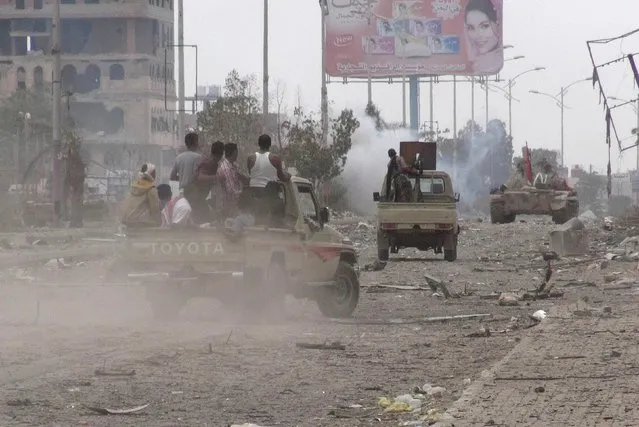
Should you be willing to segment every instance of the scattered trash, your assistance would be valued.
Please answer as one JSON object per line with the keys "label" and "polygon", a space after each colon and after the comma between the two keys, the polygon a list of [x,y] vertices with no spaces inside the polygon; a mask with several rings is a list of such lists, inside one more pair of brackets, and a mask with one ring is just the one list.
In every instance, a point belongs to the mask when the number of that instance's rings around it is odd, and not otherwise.
{"label": "scattered trash", "polygon": [[379,397],[378,400],[378,405],[385,410],[383,411],[389,413],[394,413],[411,412],[415,410],[410,404],[402,401],[397,401],[393,399],[386,397]]}
{"label": "scattered trash", "polygon": [[346,346],[341,344],[339,341],[337,341],[330,343],[317,344],[307,343],[297,343],[295,344],[297,348],[307,349],[326,350],[345,350]]}
{"label": "scattered trash", "polygon": [[135,370],[123,371],[107,371],[100,369],[96,369],[93,373],[97,376],[107,376],[120,377],[124,376],[128,377],[137,375]]}
{"label": "scattered trash", "polygon": [[112,409],[104,407],[95,407],[84,405],[87,409],[97,413],[101,415],[128,415],[137,413],[147,408],[150,404],[146,404],[137,407],[126,409]]}
{"label": "scattered trash", "polygon": [[532,319],[538,322],[540,322],[546,318],[547,317],[547,313],[543,310],[536,310],[531,316]]}

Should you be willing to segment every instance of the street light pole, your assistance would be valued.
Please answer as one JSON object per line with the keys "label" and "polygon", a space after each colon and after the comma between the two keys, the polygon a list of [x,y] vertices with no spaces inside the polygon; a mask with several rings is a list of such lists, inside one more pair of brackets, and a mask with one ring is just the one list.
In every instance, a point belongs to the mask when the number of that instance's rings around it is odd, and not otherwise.
{"label": "street light pole", "polygon": [[263,11],[263,126],[262,124],[263,133],[267,133],[268,114],[269,106],[269,96],[268,91],[269,87],[268,64],[268,0],[264,0]]}
{"label": "street light pole", "polygon": [[184,0],[178,0],[178,71],[179,75],[178,86],[178,144],[184,143],[185,131],[185,73],[184,44]]}
{"label": "street light pole", "polygon": [[512,139],[512,87],[514,79],[510,79],[508,82],[508,95],[509,123],[509,135]]}
{"label": "street light pole", "polygon": [[561,142],[560,165],[563,169],[565,163],[564,162],[564,113],[565,107],[564,98],[566,93],[569,88],[576,84],[587,81],[591,81],[592,79],[590,76],[589,78],[581,79],[574,82],[564,87],[561,87],[561,91],[558,95],[554,96],[553,95],[535,90],[530,90],[529,92],[534,94],[541,95],[548,97],[554,100],[560,108],[561,113],[560,120],[560,132]]}
{"label": "street light pole", "polygon": [[560,117],[561,129],[561,146],[560,165],[563,169],[564,165],[564,114],[565,106],[564,102],[565,90],[562,86],[561,90],[560,103],[561,119]]}
{"label": "street light pole", "polygon": [[520,77],[526,74],[537,71],[541,71],[547,69],[544,67],[535,67],[535,68],[527,70],[518,74],[512,78],[508,80],[508,95],[509,105],[508,103],[509,109],[509,136],[512,137],[512,98],[513,100],[512,93],[512,88],[516,80]]}
{"label": "street light pole", "polygon": [[322,137],[322,145],[327,146],[328,128],[328,109],[327,78],[326,69],[327,65],[326,58],[326,18],[328,14],[328,7],[327,0],[320,0],[320,5],[322,14],[321,21],[321,41],[322,45],[321,49],[322,55],[322,64],[321,111]]}
{"label": "street light pole", "polygon": [[54,214],[56,226],[61,221],[62,205],[61,195],[62,191],[61,184],[61,157],[62,153],[61,128],[61,42],[61,31],[60,0],[55,0],[54,7],[52,31],[53,31],[53,40],[52,53],[54,57],[53,78],[53,104],[52,108],[53,154],[53,176],[52,195],[54,206]]}

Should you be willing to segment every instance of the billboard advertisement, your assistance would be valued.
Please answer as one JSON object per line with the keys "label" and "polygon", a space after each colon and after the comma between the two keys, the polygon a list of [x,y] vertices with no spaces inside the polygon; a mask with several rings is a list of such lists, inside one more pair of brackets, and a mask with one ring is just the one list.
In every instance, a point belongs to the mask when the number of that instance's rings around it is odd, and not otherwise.
{"label": "billboard advertisement", "polygon": [[325,50],[328,75],[336,77],[396,77],[415,75],[495,75],[503,68],[503,0],[328,0],[328,14],[326,21],[326,43]]}

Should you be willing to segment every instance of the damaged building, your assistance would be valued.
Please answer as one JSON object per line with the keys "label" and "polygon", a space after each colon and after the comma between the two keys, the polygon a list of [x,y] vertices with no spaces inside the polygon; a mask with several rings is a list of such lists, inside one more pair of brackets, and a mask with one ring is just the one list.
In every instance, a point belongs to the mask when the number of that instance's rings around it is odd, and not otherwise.
{"label": "damaged building", "polygon": [[[61,0],[62,95],[63,112],[73,120],[83,138],[87,154],[90,158],[89,175],[104,176],[113,171],[136,169],[143,161],[170,164],[177,141],[177,117],[171,110],[175,104],[174,56],[170,48],[174,39],[174,0]],[[18,89],[30,89],[51,83],[53,70],[52,33],[53,0],[0,0],[0,98],[6,98]]]}

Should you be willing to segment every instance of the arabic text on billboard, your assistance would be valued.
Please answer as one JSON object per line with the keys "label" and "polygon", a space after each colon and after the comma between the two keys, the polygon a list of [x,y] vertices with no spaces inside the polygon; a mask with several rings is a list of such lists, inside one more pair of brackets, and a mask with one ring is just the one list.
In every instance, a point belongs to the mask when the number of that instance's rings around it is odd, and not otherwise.
{"label": "arabic text on billboard", "polygon": [[328,0],[329,13],[326,23],[326,41],[327,71],[329,75],[340,77],[376,77],[395,77],[415,75],[495,75],[503,68],[503,27],[502,22],[503,0]]}

